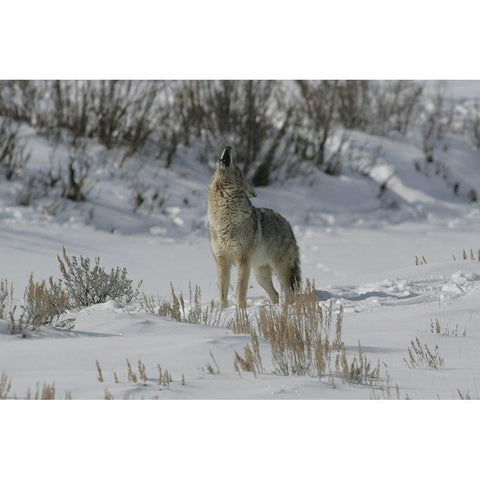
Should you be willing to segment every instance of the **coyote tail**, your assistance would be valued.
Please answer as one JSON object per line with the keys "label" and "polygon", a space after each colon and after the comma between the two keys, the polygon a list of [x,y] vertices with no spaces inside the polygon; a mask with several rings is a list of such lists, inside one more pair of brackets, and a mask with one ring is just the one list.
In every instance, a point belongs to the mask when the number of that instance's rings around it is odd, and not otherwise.
{"label": "coyote tail", "polygon": [[294,262],[290,270],[289,283],[292,290],[296,292],[300,289],[301,285],[301,275],[300,262],[298,257],[297,257]]}

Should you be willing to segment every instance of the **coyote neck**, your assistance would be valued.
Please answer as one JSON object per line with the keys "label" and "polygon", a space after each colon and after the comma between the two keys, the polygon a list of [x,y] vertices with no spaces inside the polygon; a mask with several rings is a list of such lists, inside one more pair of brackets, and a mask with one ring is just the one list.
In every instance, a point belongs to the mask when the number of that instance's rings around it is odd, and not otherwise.
{"label": "coyote neck", "polygon": [[[242,238],[253,234],[257,229],[255,210],[244,191],[239,189],[234,183],[222,182],[222,179],[213,179],[208,197],[208,215],[209,229],[214,232],[230,248],[235,251],[244,249]],[[234,242],[235,247],[230,246],[230,242]],[[250,240],[246,243],[250,244]]]}

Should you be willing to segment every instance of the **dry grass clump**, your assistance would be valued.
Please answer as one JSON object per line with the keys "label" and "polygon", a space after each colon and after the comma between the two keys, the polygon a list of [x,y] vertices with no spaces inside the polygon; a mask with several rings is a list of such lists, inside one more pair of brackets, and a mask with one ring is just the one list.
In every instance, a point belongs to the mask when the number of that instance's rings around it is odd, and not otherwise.
{"label": "dry grass clump", "polygon": [[341,337],[341,333],[343,317],[342,307],[335,318],[335,331],[331,332],[334,321],[333,316],[333,303],[324,308],[317,300],[315,285],[307,280],[305,291],[296,297],[291,305],[283,304],[279,310],[273,307],[265,307],[260,309],[258,321],[258,333],[269,342],[272,350],[272,358],[275,372],[282,375],[315,375],[320,378],[330,371],[332,352],[342,352],[343,344]]}
{"label": "dry grass clump", "polygon": [[416,266],[427,264],[427,261],[424,256],[421,256],[420,259],[417,255],[415,258],[415,262]]}
{"label": "dry grass clump", "polygon": [[[34,397],[30,389],[28,387],[26,398],[28,400],[55,400],[55,383],[53,382],[50,384],[45,381],[40,391],[39,383],[37,381],[36,386],[36,391]],[[70,396],[71,399],[71,393]]]}
{"label": "dry grass clump", "polygon": [[457,322],[455,328],[451,328],[447,325],[442,326],[437,317],[434,322],[433,318],[431,321],[430,328],[431,333],[433,333],[445,336],[462,336],[464,337],[468,334],[465,328],[460,335],[458,330],[459,326]]}
{"label": "dry grass clump", "polygon": [[375,382],[380,381],[380,361],[378,361],[377,365],[374,369],[370,362],[362,351],[360,342],[359,341],[358,356],[354,356],[351,362],[349,362],[346,355],[345,348],[342,348],[341,352],[337,354],[336,361],[336,368],[339,369],[340,365],[345,381],[349,384],[367,384],[372,387]]}
{"label": "dry grass clump", "polygon": [[97,375],[97,379],[98,381],[103,383],[104,381],[103,377],[103,373],[99,362],[100,361],[96,360]]}
{"label": "dry grass clump", "polygon": [[[371,393],[371,399],[378,400],[400,400],[400,389],[398,383],[393,388],[390,382],[390,376],[387,368],[386,370],[385,379],[378,379],[375,385],[370,385]],[[407,401],[409,399],[408,394],[404,397]]]}
{"label": "dry grass clump", "polygon": [[246,310],[236,308],[236,312],[234,317],[233,317],[227,322],[226,327],[236,334],[251,334],[252,330],[252,322]]}
{"label": "dry grass clump", "polygon": [[24,305],[22,305],[24,326],[29,327],[35,330],[44,325],[52,325],[67,328],[73,328],[73,322],[63,322],[59,323],[59,317],[70,308],[70,304],[68,296],[62,287],[61,281],[55,283],[50,276],[48,283],[44,280],[40,282],[35,282],[31,273],[24,295]]}
{"label": "dry grass clump", "polygon": [[210,356],[213,362],[213,365],[209,362],[208,361],[202,369],[203,370],[212,375],[219,374],[220,374],[220,369],[215,357],[213,353],[210,350]]}
{"label": "dry grass clump", "polygon": [[[463,248],[461,255],[460,253],[459,259],[465,261],[469,259],[472,261],[480,261],[480,249],[477,250],[476,255],[473,249],[470,249],[469,255],[468,256],[467,251]],[[455,254],[453,254],[453,260],[456,261],[457,260]]]}
{"label": "dry grass clump", "polygon": [[314,283],[307,280],[305,290],[295,296],[292,304],[283,304],[278,307],[273,306],[261,308],[257,318],[251,320],[246,313],[238,314],[230,324],[236,328],[238,333],[250,333],[251,343],[244,347],[243,356],[235,350],[234,368],[240,375],[240,371],[251,372],[256,376],[264,371],[259,348],[259,337],[264,338],[270,346],[274,373],[280,375],[308,375],[320,378],[327,377],[330,383],[335,387],[334,378],[339,376],[345,383],[374,386],[381,382],[380,363],[373,367],[359,345],[358,356],[348,357],[342,337],[343,311],[342,304],[335,315],[332,301],[326,307],[318,302]]}
{"label": "dry grass clump", "polygon": [[459,399],[462,400],[478,400],[479,398],[474,396],[473,398],[469,392],[470,391],[464,392],[463,392],[459,389],[457,389],[457,394]]}
{"label": "dry grass clump", "polygon": [[200,286],[196,285],[193,289],[191,283],[189,285],[189,290],[188,305],[182,290],[177,294],[172,283],[171,285],[172,302],[165,302],[159,298],[155,299],[153,296],[148,296],[144,294],[141,300],[141,306],[145,311],[162,316],[168,317],[172,320],[179,322],[206,325],[214,327],[218,327],[221,320],[221,310],[215,307],[213,298],[207,307],[202,307],[201,292]]}
{"label": "dry grass clump", "polygon": [[10,333],[14,334],[23,332],[23,314],[17,315],[17,304],[16,306],[13,299],[14,291],[13,283],[9,283],[7,279],[2,279],[0,282],[0,320],[7,320],[10,324]]}
{"label": "dry grass clump", "polygon": [[160,365],[161,364],[157,364],[158,371],[159,373],[159,377],[158,384],[168,388],[170,384],[173,380],[171,375],[170,374],[167,369],[163,370],[162,369]]}
{"label": "dry grass clump", "polygon": [[65,313],[70,307],[70,303],[67,295],[62,286],[61,281],[55,283],[51,276],[48,281],[35,282],[32,273],[24,292],[23,303],[20,307],[14,304],[13,297],[14,290],[13,285],[4,280],[0,281],[0,318],[10,322],[10,332],[13,334],[21,333],[25,337],[27,328],[35,330],[43,326],[52,326],[62,329],[69,329],[73,328],[74,319],[64,319],[60,320],[61,315]]}
{"label": "dry grass clump", "polygon": [[240,356],[235,349],[234,369],[241,375],[241,371],[249,372],[253,373],[256,378],[258,373],[263,373],[263,367],[260,353],[259,348],[258,336],[254,330],[251,330],[251,335],[252,349],[249,344],[244,347],[244,357]]}
{"label": "dry grass clump", "polygon": [[128,359],[126,360],[127,364],[127,367],[128,381],[132,383],[137,383],[137,377],[135,372],[132,368],[130,363]]}
{"label": "dry grass clump", "polygon": [[408,358],[403,358],[409,368],[425,368],[437,370],[444,367],[444,359],[439,355],[438,348],[436,344],[432,352],[426,344],[421,344],[417,336],[414,341],[411,341],[411,345],[408,349]]}
{"label": "dry grass clump", "polygon": [[7,319],[8,315],[12,308],[13,304],[13,295],[14,291],[13,288],[13,284],[9,283],[7,279],[2,279],[0,282],[0,319]]}
{"label": "dry grass clump", "polygon": [[2,400],[7,399],[9,391],[10,391],[11,387],[11,380],[8,379],[8,375],[3,371],[0,377],[0,400]]}

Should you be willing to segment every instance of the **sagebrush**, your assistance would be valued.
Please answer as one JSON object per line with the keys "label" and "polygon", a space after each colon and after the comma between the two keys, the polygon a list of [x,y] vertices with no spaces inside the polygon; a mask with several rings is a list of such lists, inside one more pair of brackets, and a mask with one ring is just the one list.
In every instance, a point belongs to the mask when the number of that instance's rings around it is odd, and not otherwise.
{"label": "sagebrush", "polygon": [[75,307],[81,308],[111,300],[129,303],[135,300],[139,295],[142,282],[140,281],[135,289],[133,286],[133,281],[127,277],[127,269],[118,267],[111,269],[109,274],[104,267],[100,266],[100,257],[95,258],[93,265],[90,258],[72,256],[68,256],[65,247],[62,249],[62,256],[57,255],[60,271],[63,277],[65,288],[71,301]]}

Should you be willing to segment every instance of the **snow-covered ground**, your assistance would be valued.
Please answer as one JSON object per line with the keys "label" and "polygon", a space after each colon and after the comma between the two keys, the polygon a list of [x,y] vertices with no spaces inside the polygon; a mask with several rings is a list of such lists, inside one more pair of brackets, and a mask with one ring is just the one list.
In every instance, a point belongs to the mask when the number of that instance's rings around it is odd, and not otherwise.
{"label": "snow-covered ground", "polygon": [[[291,221],[300,246],[303,277],[315,280],[319,302],[344,307],[343,336],[348,356],[357,354],[359,340],[363,351],[374,366],[380,361],[383,381],[388,373],[392,387],[398,385],[400,398],[459,398],[459,394],[480,397],[480,264],[479,260],[480,208],[466,199],[469,190],[480,185],[480,155],[463,137],[448,136],[448,149],[438,151],[435,165],[425,165],[419,140],[414,134],[408,138],[387,139],[351,132],[352,141],[370,148],[381,147],[381,154],[368,177],[346,170],[339,178],[319,174],[280,181],[267,188],[258,188],[254,205],[274,208]],[[241,352],[251,337],[233,333],[225,324],[235,311],[233,306],[223,312],[219,325],[211,326],[182,323],[144,311],[138,301],[128,306],[112,301],[67,314],[76,318],[74,330],[68,332],[46,327],[22,337],[9,334],[7,322],[0,322],[0,369],[12,380],[11,397],[25,398],[28,389],[35,393],[36,384],[55,383],[56,398],[64,398],[66,391],[75,399],[102,399],[106,390],[115,398],[204,399],[223,398],[292,399],[354,399],[382,397],[383,391],[363,385],[350,385],[336,377],[334,388],[327,378],[274,375],[268,342],[259,339],[265,373],[255,376],[234,371],[234,351]],[[13,282],[18,303],[31,271],[36,279],[60,276],[56,257],[64,245],[69,254],[100,258],[105,267],[126,266],[131,279],[143,281],[142,292],[170,301],[170,282],[188,297],[189,284],[201,286],[203,306],[217,299],[217,280],[205,224],[207,182],[212,169],[186,154],[168,171],[149,163],[134,177],[100,168],[86,204],[65,204],[54,217],[44,211],[51,200],[41,200],[26,208],[15,205],[20,185],[0,179],[0,277]],[[445,364],[440,369],[410,368],[405,362],[411,342],[417,338],[433,350],[436,344]],[[133,214],[132,178],[153,195],[157,187],[165,197],[164,205],[149,212],[146,205]],[[25,126],[22,132],[32,152],[32,168],[40,167],[50,160],[49,142]],[[267,305],[266,295],[252,277],[248,295],[248,311],[253,318],[261,305]],[[132,383],[127,379],[127,358],[136,372],[140,360],[146,367],[147,382]],[[459,98],[480,96],[472,83],[454,87],[452,97]],[[158,383],[158,365],[171,374],[173,381],[167,386]],[[87,151],[97,159],[103,151],[93,144]],[[102,368],[104,382],[98,382],[96,360]],[[432,332],[431,323],[438,320],[442,334]],[[386,193],[379,195],[381,183],[389,179]],[[457,195],[452,189],[456,181],[460,184]],[[57,148],[57,159],[66,153]],[[464,248],[469,259],[461,259]]]}

